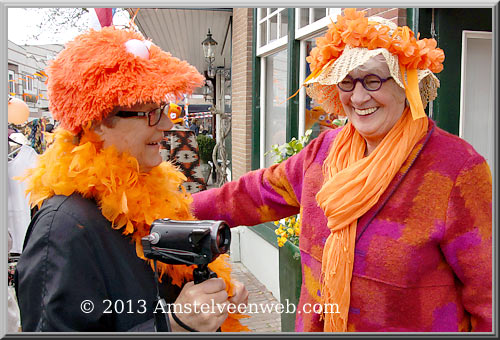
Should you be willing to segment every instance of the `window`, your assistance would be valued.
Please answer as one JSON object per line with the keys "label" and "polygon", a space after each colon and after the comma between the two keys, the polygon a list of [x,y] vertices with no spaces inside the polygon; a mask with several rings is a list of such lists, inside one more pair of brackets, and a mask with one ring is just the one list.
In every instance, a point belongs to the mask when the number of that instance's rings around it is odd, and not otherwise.
{"label": "window", "polygon": [[257,11],[258,20],[257,33],[257,55],[261,55],[267,53],[272,53],[272,51],[281,46],[286,45],[288,33],[288,8],[259,8]]}
{"label": "window", "polygon": [[[315,100],[305,94],[305,90],[301,91],[301,99],[299,96],[299,135],[303,135],[308,129],[312,129],[315,133],[319,132],[319,123],[321,122],[328,123],[337,118],[334,114],[327,114]],[[305,54],[303,62],[305,70],[304,79],[310,75],[311,71],[305,58],[316,45],[315,38],[311,38],[301,42],[301,43],[305,45]]]}
{"label": "window", "polygon": [[341,14],[341,8],[296,8],[295,35],[296,39],[304,39],[316,34],[319,31],[325,30],[332,21],[336,23],[337,15]]}
{"label": "window", "polygon": [[23,85],[25,92],[30,92],[30,93],[34,91],[33,82],[33,77],[29,75],[25,74],[23,76]]}
{"label": "window", "polygon": [[10,70],[8,70],[8,74],[9,90],[9,94],[13,96],[14,95],[16,94],[16,90],[15,75],[14,71]]}
{"label": "window", "polygon": [[261,136],[264,136],[264,141],[260,144],[264,147],[261,151],[261,166],[268,167],[274,163],[274,159],[269,155],[263,155],[275,144],[282,144],[286,142],[286,110],[287,88],[287,50],[283,50],[263,58],[264,66],[262,71],[265,78],[262,98],[264,109],[261,105],[261,114],[265,115],[261,118]]}
{"label": "window", "polygon": [[[309,54],[312,48],[316,46],[315,38],[324,35],[330,23],[336,21],[337,15],[341,13],[341,8],[296,8],[295,35],[296,39],[300,40],[300,59],[299,82],[302,84],[308,75],[310,74],[309,63],[306,62],[306,58]],[[303,135],[307,129],[311,128],[314,124],[320,120],[331,120],[333,117],[324,112],[314,100],[307,96],[304,87],[299,91],[299,136]]]}
{"label": "window", "polygon": [[[331,122],[337,118],[335,115],[326,113],[320,106],[319,103],[315,102],[312,98],[306,95],[305,88],[302,88],[299,93],[299,129],[298,133],[301,137],[309,129],[313,128],[313,133],[320,128],[314,123],[318,123],[321,121],[325,121],[325,123]],[[310,64],[306,61],[306,57],[310,54],[311,50],[316,46],[316,38],[324,35],[325,31],[323,31],[310,38],[301,41],[300,49],[301,53],[300,57],[301,61],[299,75],[301,85],[304,81],[311,73]]]}

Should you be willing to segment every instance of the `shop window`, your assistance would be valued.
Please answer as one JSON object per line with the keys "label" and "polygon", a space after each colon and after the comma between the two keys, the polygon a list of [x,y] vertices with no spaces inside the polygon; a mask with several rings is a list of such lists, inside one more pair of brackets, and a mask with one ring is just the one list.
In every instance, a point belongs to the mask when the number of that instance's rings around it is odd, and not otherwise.
{"label": "shop window", "polygon": [[[324,111],[321,106],[305,93],[305,89],[301,89],[299,96],[299,135],[303,135],[308,129],[313,129],[313,136],[318,136],[320,125],[330,124],[338,117],[334,114],[329,114]],[[324,35],[325,32],[323,31],[310,38],[301,41],[301,60],[300,75],[301,83],[311,74],[310,65],[306,60],[306,58],[310,53],[312,49],[316,46],[316,37]]]}
{"label": "shop window", "polygon": [[[303,113],[304,111],[303,121],[299,134],[301,135],[307,130],[312,128],[316,128],[318,122],[324,119],[325,114],[319,105],[310,97],[304,94],[303,99],[299,105],[302,105],[304,108]],[[315,38],[311,38],[304,41],[303,42],[305,45],[306,56],[310,54],[310,52],[316,45]],[[301,61],[305,63],[305,70],[304,79],[308,77],[311,74],[310,65],[307,61],[303,60]]]}
{"label": "shop window", "polygon": [[287,50],[284,50],[270,55],[265,58],[263,74],[265,78],[264,82],[265,84],[264,91],[261,96],[264,107],[262,111],[263,116],[261,128],[261,136],[264,136],[263,149],[261,152],[261,166],[266,167],[273,165],[274,161],[270,155],[262,156],[275,144],[282,144],[286,142],[286,109],[287,87]]}

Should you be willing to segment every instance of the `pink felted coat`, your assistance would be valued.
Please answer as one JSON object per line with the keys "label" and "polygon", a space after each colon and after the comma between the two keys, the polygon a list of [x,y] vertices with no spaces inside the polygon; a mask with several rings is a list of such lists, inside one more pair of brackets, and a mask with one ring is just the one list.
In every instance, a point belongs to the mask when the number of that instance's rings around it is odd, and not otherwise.
{"label": "pink felted coat", "polygon": [[[467,142],[438,128],[430,119],[428,134],[418,143],[377,204],[358,220],[348,325],[348,331],[363,332],[440,332],[475,331],[492,332],[492,184],[491,173],[485,160]],[[300,212],[302,217],[300,244],[302,267],[302,286],[296,321],[296,331],[323,332],[323,324],[320,315],[308,310],[320,301],[320,277],[323,246],[329,233],[326,217],[314,198],[323,183],[322,165],[339,130],[332,130],[322,134],[299,153],[280,164],[250,172],[237,181],[228,183],[222,187],[194,194],[193,208],[195,216],[200,219],[224,219],[232,226],[244,225],[251,226],[267,221],[273,221]]]}

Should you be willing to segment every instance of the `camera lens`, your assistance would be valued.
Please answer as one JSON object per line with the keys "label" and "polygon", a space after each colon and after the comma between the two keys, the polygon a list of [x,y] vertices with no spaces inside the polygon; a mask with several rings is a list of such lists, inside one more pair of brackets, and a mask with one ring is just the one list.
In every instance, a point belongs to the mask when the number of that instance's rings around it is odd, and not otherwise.
{"label": "camera lens", "polygon": [[229,226],[226,224],[221,224],[217,232],[216,241],[217,248],[218,248],[220,253],[225,253],[228,251],[228,247],[230,243],[231,235]]}

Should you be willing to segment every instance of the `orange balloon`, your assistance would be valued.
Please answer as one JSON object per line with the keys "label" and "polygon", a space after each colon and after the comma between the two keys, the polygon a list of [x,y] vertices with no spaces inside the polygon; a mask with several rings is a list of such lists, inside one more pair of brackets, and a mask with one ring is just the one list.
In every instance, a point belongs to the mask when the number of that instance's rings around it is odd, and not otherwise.
{"label": "orange balloon", "polygon": [[11,98],[8,104],[8,122],[17,125],[25,123],[28,119],[30,111],[28,105],[24,101],[17,98]]}

